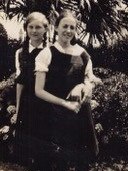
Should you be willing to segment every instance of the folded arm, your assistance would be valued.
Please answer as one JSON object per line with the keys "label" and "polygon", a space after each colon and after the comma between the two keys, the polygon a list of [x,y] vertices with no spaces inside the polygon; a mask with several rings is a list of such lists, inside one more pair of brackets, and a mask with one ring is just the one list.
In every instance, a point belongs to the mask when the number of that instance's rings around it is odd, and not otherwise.
{"label": "folded arm", "polygon": [[35,90],[35,92],[36,96],[43,100],[56,105],[59,105],[75,112],[76,113],[78,113],[79,109],[80,106],[78,102],[73,102],[67,101],[58,97],[57,97],[50,93],[46,91],[45,92],[44,85],[45,87],[46,73],[44,72],[37,72],[36,75]]}

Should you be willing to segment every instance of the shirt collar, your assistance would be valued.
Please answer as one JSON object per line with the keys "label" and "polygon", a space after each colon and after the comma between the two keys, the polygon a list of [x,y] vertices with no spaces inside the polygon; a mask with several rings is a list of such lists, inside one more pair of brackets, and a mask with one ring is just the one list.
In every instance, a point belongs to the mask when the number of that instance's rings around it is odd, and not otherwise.
{"label": "shirt collar", "polygon": [[31,41],[29,41],[29,53],[31,53],[33,49],[34,50],[36,48],[41,48],[42,50],[43,46],[43,43],[42,43],[37,47],[32,46]]}
{"label": "shirt collar", "polygon": [[61,45],[56,41],[54,44],[54,45],[60,52],[65,53],[65,52]]}
{"label": "shirt collar", "polygon": [[[76,43],[73,48],[73,50],[71,55],[77,56],[81,54],[84,50],[83,48]],[[60,52],[65,53],[65,51],[60,44],[56,41],[54,44],[54,48],[55,46],[57,50],[58,49]]]}
{"label": "shirt collar", "polygon": [[[74,54],[74,48],[72,49],[72,54],[68,53],[66,53],[62,46],[59,44],[59,42],[56,41],[54,44],[54,47],[56,47],[61,53],[69,54],[69,55],[76,55],[76,54]],[[75,47],[75,46],[74,47]]]}

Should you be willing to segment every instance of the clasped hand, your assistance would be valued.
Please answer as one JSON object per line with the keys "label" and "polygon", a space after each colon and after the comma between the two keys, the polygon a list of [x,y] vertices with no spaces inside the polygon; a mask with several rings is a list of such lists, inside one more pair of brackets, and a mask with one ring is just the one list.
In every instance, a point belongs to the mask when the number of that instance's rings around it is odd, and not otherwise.
{"label": "clasped hand", "polygon": [[71,100],[72,101],[76,101],[80,103],[81,104],[82,104],[89,101],[90,99],[91,101],[92,95],[92,91],[93,85],[90,83],[86,84],[86,85],[82,83],[83,84],[79,84],[74,87],[70,92],[67,97],[67,99]]}
{"label": "clasped hand", "polygon": [[66,101],[64,107],[65,107],[70,110],[76,113],[78,113],[81,107],[81,104],[79,102],[73,101]]}
{"label": "clasped hand", "polygon": [[15,113],[11,118],[10,122],[11,120],[11,124],[16,124],[17,118],[17,113]]}
{"label": "clasped hand", "polygon": [[67,100],[70,100],[71,107],[74,108],[75,113],[78,113],[80,109],[82,104],[90,101],[92,96],[92,85],[90,84],[84,85],[86,84],[79,84],[75,86],[70,92],[67,97]]}

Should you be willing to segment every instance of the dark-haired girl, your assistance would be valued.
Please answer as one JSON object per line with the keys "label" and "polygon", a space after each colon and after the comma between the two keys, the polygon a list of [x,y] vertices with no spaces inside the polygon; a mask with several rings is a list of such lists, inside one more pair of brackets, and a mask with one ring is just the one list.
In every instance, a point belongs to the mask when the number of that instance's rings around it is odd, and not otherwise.
{"label": "dark-haired girl", "polygon": [[32,12],[34,13],[29,14],[27,18],[24,26],[26,33],[26,39],[24,43],[23,42],[23,47],[16,51],[16,77],[17,75],[16,82],[17,83],[16,90],[16,103],[17,101],[16,108],[17,108],[16,113],[11,120],[14,124],[16,121],[16,133],[15,137],[16,141],[16,150],[15,154],[18,155],[18,160],[29,163],[29,160],[33,161],[33,159],[37,154],[39,152],[37,149],[38,145],[40,142],[38,136],[38,119],[38,112],[37,105],[38,99],[35,95],[34,89],[35,85],[35,77],[34,73],[35,67],[35,58],[38,57],[42,56],[42,52],[44,48],[46,45],[46,35],[48,27],[48,22],[45,16],[41,13],[37,12]]}
{"label": "dark-haired girl", "polygon": [[91,97],[92,88],[92,84],[94,77],[91,66],[92,65],[90,57],[86,51],[86,50],[77,44],[72,44],[72,40],[73,40],[76,33],[77,22],[76,19],[70,11],[66,11],[60,15],[56,22],[55,28],[58,35],[58,38],[54,45],[49,48],[44,48],[44,54],[36,59],[36,63],[35,68],[36,74],[35,93],[42,101],[43,106],[42,115],[45,114],[48,119],[47,125],[49,124],[48,128],[51,129],[51,139],[49,139],[52,144],[56,145],[56,149],[54,158],[56,166],[59,171],[67,171],[71,170],[80,171],[88,171],[88,161],[91,155],[98,152],[98,147],[91,114],[91,110],[89,100]]}

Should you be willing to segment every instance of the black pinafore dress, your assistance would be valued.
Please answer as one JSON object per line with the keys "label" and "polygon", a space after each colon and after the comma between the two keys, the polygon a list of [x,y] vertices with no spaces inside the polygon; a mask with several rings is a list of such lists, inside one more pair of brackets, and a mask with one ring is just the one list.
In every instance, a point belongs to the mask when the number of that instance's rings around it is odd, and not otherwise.
{"label": "black pinafore dress", "polygon": [[35,76],[34,72],[35,68],[35,59],[36,57],[42,49],[34,49],[31,53],[27,52],[26,53],[25,55],[22,55],[22,51],[20,52],[19,57],[20,68],[21,72],[19,76],[17,77],[16,82],[20,84],[23,84],[24,87],[22,92],[20,104],[17,121],[16,128],[15,142],[16,146],[16,152],[19,158],[22,158],[18,160],[22,160],[24,157],[33,156],[38,152],[36,148],[40,142],[38,142],[39,140],[38,134],[39,130],[38,125],[42,123],[38,123],[39,119],[38,118],[38,108],[37,103],[39,106],[40,101],[35,95]]}
{"label": "black pinafore dress", "polygon": [[[78,154],[82,154],[82,157],[84,152],[87,154],[87,149],[95,150],[95,135],[93,122],[91,114],[91,110],[90,105],[89,103],[84,104],[81,108],[80,112],[77,114],[63,107],[45,102],[47,107],[47,116],[49,116],[49,124],[50,122],[49,128],[51,128],[51,142],[59,147],[58,149],[62,149],[65,158],[69,158],[69,160],[77,160],[78,156],[81,156]],[[85,73],[85,69],[88,62],[88,58],[84,52],[81,55],[77,56],[72,55],[63,53],[58,50],[55,46],[51,46],[52,59],[51,63],[49,67],[49,72],[47,73],[46,80],[45,90],[54,95],[63,99],[67,99],[66,98],[68,94],[76,85],[84,82]]]}

